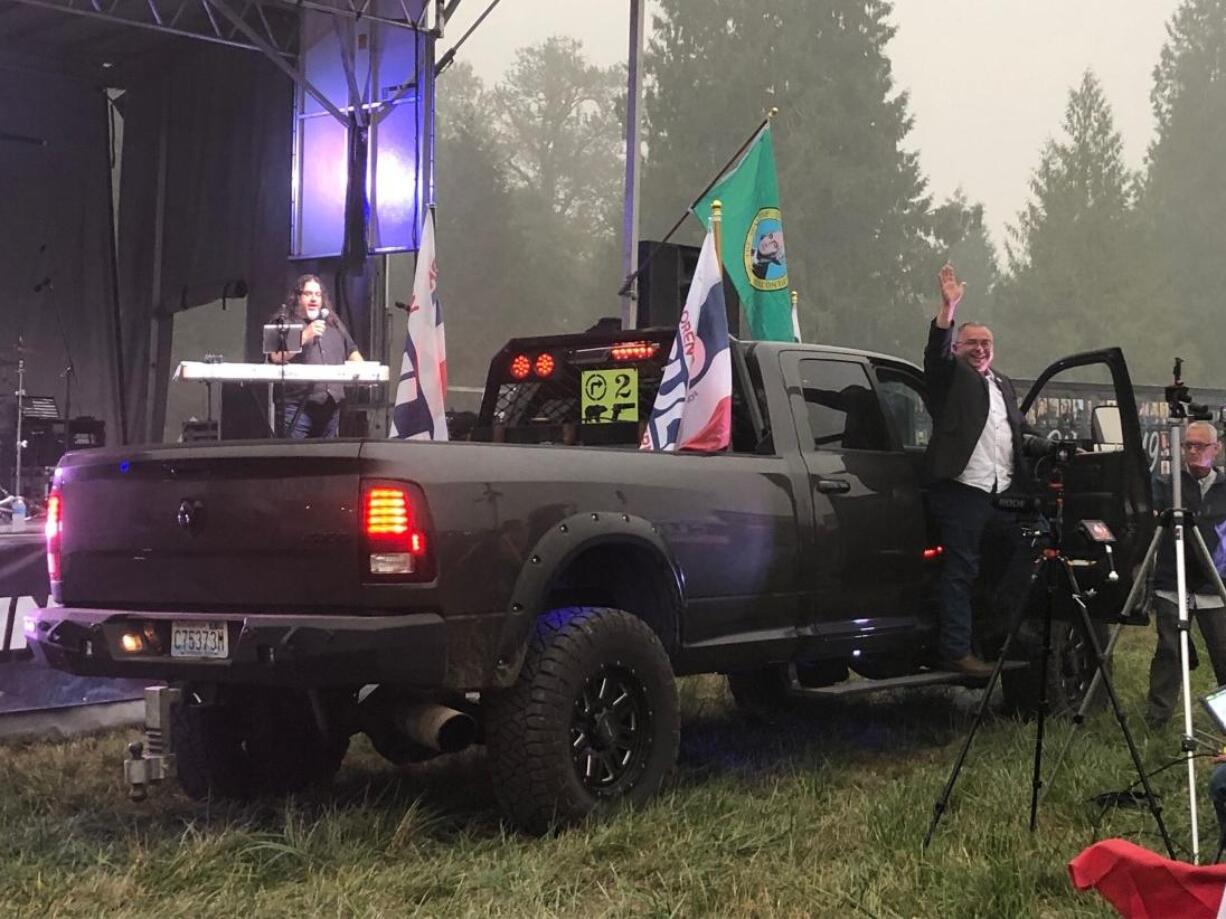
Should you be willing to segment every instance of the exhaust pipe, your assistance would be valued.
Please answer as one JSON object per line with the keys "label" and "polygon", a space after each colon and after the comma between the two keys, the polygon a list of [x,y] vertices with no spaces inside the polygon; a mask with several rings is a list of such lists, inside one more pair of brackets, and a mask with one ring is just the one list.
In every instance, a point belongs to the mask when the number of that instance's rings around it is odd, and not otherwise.
{"label": "exhaust pipe", "polygon": [[406,706],[400,710],[399,727],[417,744],[441,753],[455,753],[473,744],[477,734],[477,723],[470,715],[437,703],[420,703]]}

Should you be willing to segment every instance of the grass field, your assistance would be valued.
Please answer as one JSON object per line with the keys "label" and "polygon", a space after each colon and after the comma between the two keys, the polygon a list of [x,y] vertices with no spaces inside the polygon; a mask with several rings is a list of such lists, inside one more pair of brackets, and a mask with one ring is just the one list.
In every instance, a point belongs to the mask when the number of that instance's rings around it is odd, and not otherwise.
{"label": "grass field", "polygon": [[[1065,862],[1098,837],[1123,836],[1162,850],[1147,809],[1101,811],[1088,800],[1099,792],[1127,787],[1136,777],[1119,729],[1110,714],[1097,715],[1080,733],[1041,810],[1038,834],[1027,832],[1034,732],[1032,726],[998,715],[978,736],[930,851],[920,848],[930,816],[973,715],[977,694],[957,689],[936,689],[815,704],[765,723],[737,714],[719,678],[684,680],[681,763],[654,804],[639,812],[543,840],[520,838],[502,827],[479,751],[399,771],[356,743],[330,796],[242,806],[193,805],[172,788],[157,788],[143,805],[126,800],[118,764],[128,733],[118,732],[69,741],[0,748],[0,912],[13,915],[252,916],[428,915],[433,916],[906,916],[959,917],[1115,915],[1097,896],[1073,891]],[[1116,681],[1147,768],[1154,769],[1178,755],[1178,725],[1152,734],[1140,719],[1153,632],[1129,628],[1116,651]],[[1183,764],[1155,776],[1172,836],[1185,848],[1191,843]],[[1211,807],[1202,799],[1200,810],[1203,857],[1213,857],[1217,833]],[[1053,760],[1070,728],[1050,723],[1046,750]],[[1201,690],[1210,686],[1207,661],[1193,677]],[[1197,781],[1207,781],[1207,762],[1200,760]]]}

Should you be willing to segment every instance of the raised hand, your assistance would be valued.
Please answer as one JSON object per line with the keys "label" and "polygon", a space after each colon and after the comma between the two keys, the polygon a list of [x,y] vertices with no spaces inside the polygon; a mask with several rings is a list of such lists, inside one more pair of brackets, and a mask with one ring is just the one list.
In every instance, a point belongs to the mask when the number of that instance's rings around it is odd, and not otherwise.
{"label": "raised hand", "polygon": [[965,293],[966,283],[958,281],[952,264],[946,263],[940,270],[938,278],[943,305],[951,311],[955,309]]}

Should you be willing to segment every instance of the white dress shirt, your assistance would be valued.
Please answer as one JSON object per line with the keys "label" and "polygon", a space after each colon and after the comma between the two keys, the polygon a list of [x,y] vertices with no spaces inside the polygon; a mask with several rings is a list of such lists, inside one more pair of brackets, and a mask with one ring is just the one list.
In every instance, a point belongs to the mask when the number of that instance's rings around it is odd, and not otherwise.
{"label": "white dress shirt", "polygon": [[957,477],[957,481],[989,493],[1005,491],[1011,485],[1013,466],[1013,439],[1003,394],[995,377],[990,371],[983,376],[989,397],[989,412],[980,436],[963,472]]}

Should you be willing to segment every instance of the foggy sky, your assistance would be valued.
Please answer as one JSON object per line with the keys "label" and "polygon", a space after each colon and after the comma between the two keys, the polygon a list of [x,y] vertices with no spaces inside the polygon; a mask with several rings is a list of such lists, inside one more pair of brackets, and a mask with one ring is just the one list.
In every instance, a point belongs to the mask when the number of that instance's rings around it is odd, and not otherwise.
{"label": "foggy sky", "polygon": [[[1166,35],[1164,24],[1180,3],[1174,0],[895,0],[893,20],[899,31],[888,49],[898,87],[909,91],[914,126],[907,142],[919,152],[922,169],[938,202],[960,186],[969,199],[985,204],[987,222],[998,245],[1028,198],[1028,178],[1038,163],[1043,142],[1059,132],[1069,89],[1078,84],[1086,67],[1093,68],[1113,109],[1129,166],[1139,169],[1154,129],[1149,99],[1153,68]],[[590,59],[602,65],[625,61],[628,48],[628,0],[503,0],[459,52],[485,81],[496,81],[513,59],[515,50],[557,33],[580,39]],[[488,0],[463,0],[440,47],[449,48],[488,5]],[[446,92],[446,76],[440,80],[440,93]]]}

